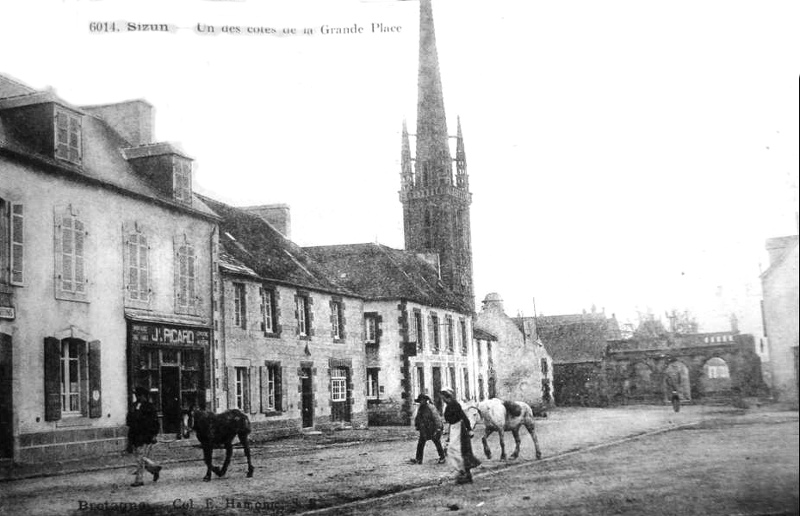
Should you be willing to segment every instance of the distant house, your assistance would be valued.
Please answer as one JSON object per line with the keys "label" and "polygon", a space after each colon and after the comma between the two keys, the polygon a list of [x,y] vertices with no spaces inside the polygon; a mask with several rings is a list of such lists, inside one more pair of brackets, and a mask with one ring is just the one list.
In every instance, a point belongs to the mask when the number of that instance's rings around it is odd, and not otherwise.
{"label": "distant house", "polygon": [[603,372],[603,361],[608,341],[620,337],[620,331],[615,316],[607,317],[603,311],[590,313],[516,318],[517,323],[521,328],[523,324],[534,326],[538,337],[543,343],[552,359],[554,396],[556,405],[603,405],[606,388]]}
{"label": "distant house", "polygon": [[796,409],[798,404],[798,322],[800,318],[798,306],[798,281],[798,235],[768,239],[766,246],[769,253],[770,266],[761,276],[763,300],[764,329],[768,340],[773,395],[780,401],[788,403]]}
{"label": "distant house", "polygon": [[216,291],[215,388],[217,409],[238,408],[250,415],[254,432],[272,437],[297,433],[303,429],[319,429],[367,425],[366,402],[367,394],[363,345],[363,300],[330,276],[314,258],[283,235],[288,233],[288,207],[281,207],[277,220],[271,207],[236,208],[208,198],[202,198],[220,217],[220,278]]}
{"label": "distant house", "polygon": [[453,388],[459,398],[472,399],[476,390],[472,343],[472,314],[462,297],[454,294],[442,283],[436,261],[412,252],[393,249],[379,244],[354,244],[346,245],[307,247],[305,251],[323,265],[333,279],[364,298],[363,341],[366,353],[367,398],[370,424],[409,424],[413,410],[412,401],[421,393],[428,393],[440,409],[442,404],[439,394],[443,387]]}
{"label": "distant house", "polygon": [[521,322],[506,315],[502,299],[498,293],[490,293],[485,297],[481,312],[476,315],[476,328],[495,337],[497,342],[490,342],[494,351],[494,365],[490,373],[490,382],[495,384],[489,397],[499,397],[503,399],[524,401],[533,406],[548,405],[552,404],[553,376],[553,366],[552,359],[541,341],[536,339],[535,334],[530,327],[521,327]]}

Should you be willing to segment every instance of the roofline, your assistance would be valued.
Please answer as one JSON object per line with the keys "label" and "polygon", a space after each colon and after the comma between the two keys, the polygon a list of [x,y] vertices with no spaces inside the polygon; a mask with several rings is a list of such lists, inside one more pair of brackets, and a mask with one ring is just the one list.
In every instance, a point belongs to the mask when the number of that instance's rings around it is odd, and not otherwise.
{"label": "roofline", "polygon": [[[365,297],[349,291],[338,291],[336,290],[301,284],[279,279],[265,277],[257,274],[251,274],[243,272],[227,270],[221,270],[222,274],[226,275],[244,277],[261,282],[273,283],[285,286],[304,289],[312,290],[328,294],[332,294],[350,297],[363,300],[367,300]],[[224,265],[220,264],[219,267],[222,269]]]}
{"label": "roofline", "polygon": [[97,178],[87,176],[81,172],[80,168],[52,161],[47,158],[12,148],[0,142],[0,155],[8,155],[25,163],[39,165],[45,172],[55,174],[67,179],[102,187],[132,197],[145,200],[165,207],[217,223],[222,218],[215,214],[207,214],[195,209],[155,197],[149,196]]}

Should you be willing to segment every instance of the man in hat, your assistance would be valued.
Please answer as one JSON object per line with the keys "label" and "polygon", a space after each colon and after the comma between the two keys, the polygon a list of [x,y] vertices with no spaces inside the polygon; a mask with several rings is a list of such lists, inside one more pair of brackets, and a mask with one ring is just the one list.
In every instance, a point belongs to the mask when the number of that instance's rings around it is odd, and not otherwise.
{"label": "man in hat", "polygon": [[162,467],[151,460],[149,456],[159,430],[159,423],[156,408],[149,400],[149,390],[139,385],[134,391],[136,401],[127,416],[126,422],[129,429],[128,433],[129,449],[134,452],[137,460],[136,477],[132,487],[143,486],[142,476],[144,468],[153,475],[154,483],[158,480]]}
{"label": "man in hat", "polygon": [[441,390],[441,396],[445,403],[444,420],[450,425],[449,440],[447,455],[448,461],[457,472],[456,483],[460,484],[472,482],[472,477],[470,470],[480,465],[480,461],[473,455],[471,444],[471,430],[470,423],[460,404],[456,399],[454,391],[448,387]]}
{"label": "man in hat", "polygon": [[419,432],[419,437],[416,454],[416,458],[411,460],[411,463],[422,464],[425,445],[428,440],[433,441],[439,456],[438,463],[442,464],[445,460],[445,453],[440,441],[443,429],[443,424],[436,408],[432,406],[430,397],[424,394],[420,394],[415,401],[419,405],[415,419],[415,427]]}

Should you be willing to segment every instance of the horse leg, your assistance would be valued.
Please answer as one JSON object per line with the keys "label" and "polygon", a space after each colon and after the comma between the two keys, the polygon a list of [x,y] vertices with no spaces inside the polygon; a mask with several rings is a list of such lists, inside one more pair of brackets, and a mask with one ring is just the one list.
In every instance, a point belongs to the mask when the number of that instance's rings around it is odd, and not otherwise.
{"label": "horse leg", "polygon": [[520,442],[519,427],[516,427],[518,428],[512,430],[512,434],[514,438],[515,442],[515,449],[510,458],[513,459],[517,459],[519,455],[520,449]]}
{"label": "horse leg", "polygon": [[492,457],[491,451],[488,445],[488,438],[494,430],[487,426],[485,428],[485,433],[482,438],[482,442],[485,455],[490,460]]}
{"label": "horse leg", "polygon": [[501,449],[501,454],[500,459],[503,460],[507,460],[504,441],[504,434],[503,430],[499,429],[498,428],[498,432]]}
{"label": "horse leg", "polygon": [[225,443],[225,447],[226,455],[222,468],[218,470],[215,470],[218,476],[222,477],[226,474],[232,455],[233,450],[232,439]]}
{"label": "horse leg", "polygon": [[253,476],[254,468],[251,461],[251,457],[248,438],[247,434],[239,434],[239,439],[242,444],[247,461],[248,467],[247,477],[250,478]]}
{"label": "horse leg", "polygon": [[541,459],[542,455],[539,445],[538,439],[536,434],[534,421],[531,419],[526,419],[525,425],[534,443],[536,455],[536,459]]}
{"label": "horse leg", "polygon": [[211,475],[213,468],[212,462],[213,458],[213,447],[210,445],[203,445],[204,461],[207,467],[207,471],[205,477],[202,479],[207,482],[211,480]]}

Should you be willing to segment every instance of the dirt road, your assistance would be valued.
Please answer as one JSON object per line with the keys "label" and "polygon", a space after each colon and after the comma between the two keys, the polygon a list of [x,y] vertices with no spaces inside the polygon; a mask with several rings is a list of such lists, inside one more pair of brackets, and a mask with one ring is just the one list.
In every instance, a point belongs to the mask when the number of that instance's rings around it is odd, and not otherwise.
{"label": "dirt road", "polygon": [[[617,409],[559,409],[538,424],[545,460],[533,462],[533,445],[525,435],[519,463],[530,462],[529,468],[499,470],[511,464],[487,459],[472,488],[451,487],[452,474],[445,465],[436,465],[434,449],[427,450],[425,465],[408,465],[416,446],[413,440],[345,443],[323,447],[296,447],[289,453],[277,453],[275,444],[254,448],[255,477],[247,480],[241,449],[237,449],[228,476],[203,483],[204,468],[197,449],[198,461],[168,465],[158,483],[132,489],[130,468],[0,483],[0,513],[30,514],[162,514],[284,514],[315,510],[322,507],[339,506],[342,513],[413,513],[447,511],[454,504],[465,514],[502,514],[518,506],[549,514],[595,513],[596,504],[608,500],[609,513],[632,506],[639,508],[662,502],[669,485],[688,487],[729,467],[733,476],[722,477],[740,490],[749,476],[760,479],[762,470],[772,474],[753,487],[760,495],[771,484],[797,502],[797,413],[736,412],[729,409],[692,406],[675,415],[669,407],[629,407]],[[673,429],[666,434],[587,453],[583,452],[560,458],[563,454],[649,432]],[[416,492],[383,501],[376,498],[386,494],[427,486],[424,505],[416,504]],[[625,491],[627,485],[633,502],[620,503],[612,494]],[[368,497],[370,504],[351,507],[341,505]],[[674,430],[678,426],[700,424],[703,430]],[[669,463],[669,459],[694,458],[690,464]],[[712,445],[728,442],[728,446],[712,452]],[[784,478],[792,479],[793,492],[785,487]],[[660,439],[679,439],[675,445]],[[663,514],[700,514],[676,511]],[[492,438],[492,447],[498,451],[496,438]],[[510,435],[506,437],[508,446],[514,445]],[[652,449],[645,446],[652,441],[656,443]],[[505,495],[504,484],[513,495]],[[705,489],[696,496],[704,498]]]}

